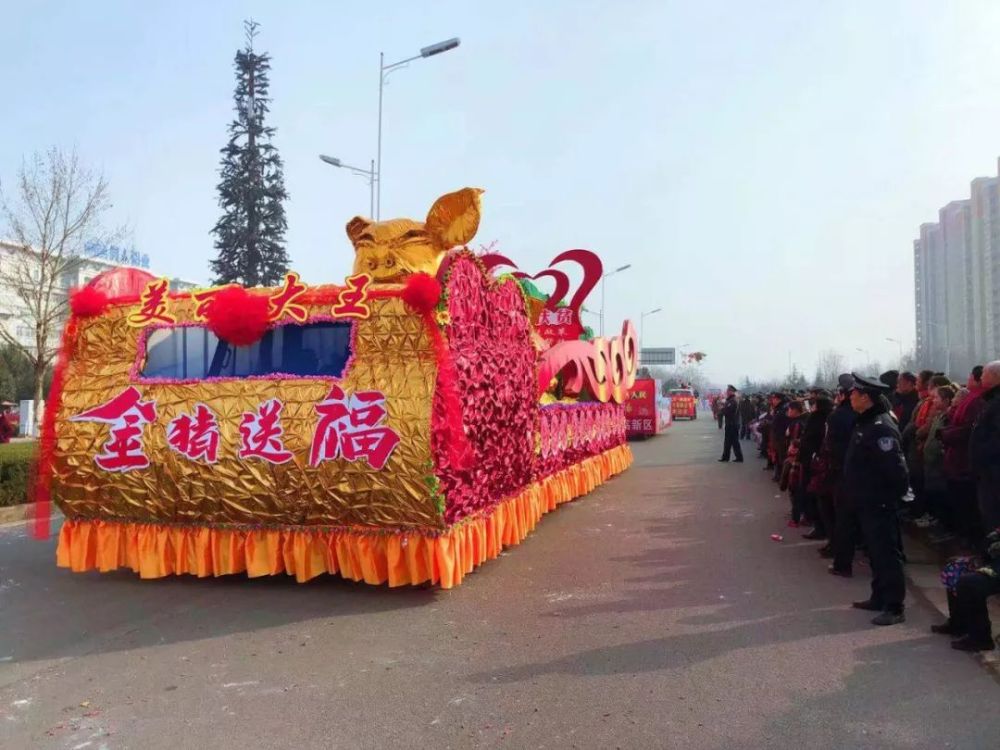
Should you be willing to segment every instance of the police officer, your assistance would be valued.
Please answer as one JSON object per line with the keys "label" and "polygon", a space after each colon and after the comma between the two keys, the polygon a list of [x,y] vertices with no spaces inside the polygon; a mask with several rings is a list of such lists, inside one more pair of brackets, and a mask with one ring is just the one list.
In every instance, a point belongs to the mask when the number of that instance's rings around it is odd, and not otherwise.
{"label": "police officer", "polygon": [[843,469],[857,416],[851,405],[850,392],[854,385],[854,378],[848,373],[838,376],[838,404],[828,419],[826,437],[829,449],[829,469],[833,494],[834,531],[828,550],[820,553],[833,559],[828,573],[849,578],[853,575],[852,569],[859,526],[855,509],[850,497],[843,489]]}
{"label": "police officer", "polygon": [[908,476],[898,428],[888,412],[886,396],[891,391],[886,384],[854,374],[850,394],[850,404],[858,416],[846,454],[843,479],[845,492],[849,494],[858,516],[870,558],[872,570],[871,598],[852,604],[858,609],[880,612],[871,622],[876,625],[885,626],[903,622],[905,590],[902,547],[897,507],[908,489]]}
{"label": "police officer", "polygon": [[725,401],[720,411],[721,417],[724,421],[724,450],[719,462],[729,462],[731,451],[735,454],[735,462],[744,462],[740,440],[740,423],[739,410],[736,397],[737,392],[735,386],[729,384]]}

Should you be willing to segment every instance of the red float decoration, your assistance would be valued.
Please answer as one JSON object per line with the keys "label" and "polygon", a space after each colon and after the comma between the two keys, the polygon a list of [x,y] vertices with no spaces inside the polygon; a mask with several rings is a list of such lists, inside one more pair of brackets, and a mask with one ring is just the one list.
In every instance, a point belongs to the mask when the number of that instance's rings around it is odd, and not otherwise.
{"label": "red float decoration", "polygon": [[410,275],[407,279],[402,295],[404,302],[418,313],[424,314],[436,307],[440,300],[442,289],[440,282],[429,274],[421,272]]}
{"label": "red float decoration", "polygon": [[73,292],[70,298],[70,306],[72,314],[81,317],[93,317],[102,314],[106,309],[109,303],[108,295],[98,289],[91,286],[86,286]]}
{"label": "red float decoration", "polygon": [[[555,287],[535,324],[539,335],[551,344],[563,341],[577,341],[584,331],[581,319],[582,304],[603,276],[603,264],[599,257],[591,251],[582,249],[572,249],[559,254],[550,262],[549,267],[533,275],[518,270],[512,273],[515,278],[535,281],[545,278],[554,279]],[[584,271],[582,280],[570,299],[566,299],[571,287],[569,275],[554,267],[565,262],[575,263]],[[517,267],[508,257],[495,253],[487,253],[480,258],[488,270],[508,266]]]}
{"label": "red float decoration", "polygon": [[214,292],[209,303],[204,310],[204,315],[208,328],[220,339],[234,346],[249,346],[262,338],[269,325],[270,302],[268,296],[252,293],[239,286],[229,286]]}

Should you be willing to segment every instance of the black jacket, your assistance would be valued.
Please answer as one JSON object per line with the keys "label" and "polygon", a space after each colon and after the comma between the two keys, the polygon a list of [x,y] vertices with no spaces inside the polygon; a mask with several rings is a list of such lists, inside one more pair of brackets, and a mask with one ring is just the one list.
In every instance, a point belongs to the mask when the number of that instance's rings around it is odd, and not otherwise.
{"label": "black jacket", "polygon": [[800,461],[808,468],[813,457],[818,453],[823,442],[826,431],[826,422],[831,410],[828,409],[811,412],[805,417],[805,424],[800,443]]}
{"label": "black jacket", "polygon": [[846,455],[857,416],[849,402],[845,400],[831,412],[828,418],[828,433],[829,453],[831,464],[831,470],[838,476],[842,473]]}
{"label": "black jacket", "polygon": [[980,491],[979,496],[979,507],[988,531],[1000,527],[1000,386],[995,386],[981,395],[985,405],[973,428],[969,445],[969,457],[972,470],[977,479]]}
{"label": "black jacket", "polygon": [[852,502],[859,511],[896,510],[899,502],[908,490],[908,474],[901,446],[900,434],[893,418],[877,406],[858,416],[850,440],[845,459],[843,479],[845,492],[849,494]]}
{"label": "black jacket", "polygon": [[981,477],[986,474],[997,472],[1000,468],[1000,385],[981,394],[985,405],[973,428],[970,440],[969,451],[970,464],[977,476]]}
{"label": "black jacket", "polygon": [[779,461],[784,459],[784,454],[787,448],[787,442],[786,433],[791,421],[787,413],[787,402],[782,401],[774,411],[771,423],[771,430],[770,435],[771,445],[777,452]]}
{"label": "black jacket", "polygon": [[919,394],[915,390],[905,394],[898,393],[894,395],[893,404],[893,410],[898,420],[899,431],[903,432],[912,417],[913,412],[919,400]]}
{"label": "black jacket", "polygon": [[739,414],[737,401],[735,396],[727,396],[722,410],[725,426],[732,429],[738,429],[740,424],[739,419]]}

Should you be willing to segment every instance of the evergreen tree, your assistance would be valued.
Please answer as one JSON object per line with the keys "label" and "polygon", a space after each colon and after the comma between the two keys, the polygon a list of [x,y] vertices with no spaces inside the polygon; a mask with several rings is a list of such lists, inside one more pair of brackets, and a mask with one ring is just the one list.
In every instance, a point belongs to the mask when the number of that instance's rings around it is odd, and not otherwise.
{"label": "evergreen tree", "polygon": [[276,129],[265,125],[265,117],[269,110],[268,86],[269,54],[255,52],[253,45],[258,23],[245,21],[246,47],[235,54],[237,83],[234,93],[235,118],[228,128],[229,140],[223,149],[220,169],[219,202],[223,215],[212,230],[218,255],[211,263],[217,284],[236,282],[248,287],[277,285],[288,269],[289,260],[284,247],[284,236],[287,226],[283,202],[288,197],[284,186],[282,161],[272,140]]}
{"label": "evergreen tree", "polygon": [[783,387],[788,390],[804,390],[809,387],[809,385],[804,375],[798,370],[796,365],[793,364],[790,372],[783,382]]}

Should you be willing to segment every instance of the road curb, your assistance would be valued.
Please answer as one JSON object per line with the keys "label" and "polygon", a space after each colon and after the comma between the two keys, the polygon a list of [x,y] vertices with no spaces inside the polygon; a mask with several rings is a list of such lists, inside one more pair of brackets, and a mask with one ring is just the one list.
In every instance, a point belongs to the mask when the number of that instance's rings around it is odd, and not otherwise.
{"label": "road curb", "polygon": [[[34,503],[19,504],[19,505],[0,507],[0,525],[6,525],[26,522],[34,519]],[[53,506],[51,510],[50,519],[54,522],[61,521],[63,517],[60,511]]]}
{"label": "road curb", "polygon": [[27,520],[33,516],[31,509],[33,504],[28,503],[11,506],[0,507],[0,524],[12,523]]}

